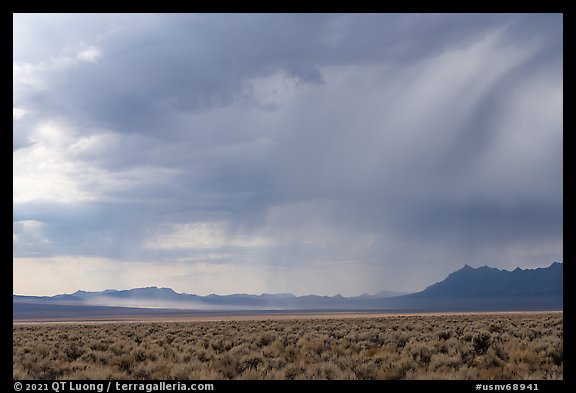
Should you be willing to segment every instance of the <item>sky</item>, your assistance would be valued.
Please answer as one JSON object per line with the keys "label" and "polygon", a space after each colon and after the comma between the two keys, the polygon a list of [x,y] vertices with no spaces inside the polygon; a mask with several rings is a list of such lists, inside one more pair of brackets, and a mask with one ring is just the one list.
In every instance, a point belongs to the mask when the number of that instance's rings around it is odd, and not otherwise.
{"label": "sky", "polygon": [[385,290],[416,292],[466,265],[506,269],[543,267],[563,259],[563,17],[559,14],[13,14],[13,291],[18,294],[38,295],[155,286],[196,294],[283,293],[351,296]]}

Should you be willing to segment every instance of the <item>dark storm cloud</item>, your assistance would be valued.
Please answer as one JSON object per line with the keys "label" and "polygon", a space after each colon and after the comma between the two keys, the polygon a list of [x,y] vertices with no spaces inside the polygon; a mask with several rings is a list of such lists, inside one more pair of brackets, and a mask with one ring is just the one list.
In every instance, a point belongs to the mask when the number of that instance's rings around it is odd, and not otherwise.
{"label": "dark storm cloud", "polygon": [[[562,226],[562,41],[562,14],[383,15],[379,14],[169,15],[15,15],[15,60],[14,107],[28,111],[14,119],[15,178],[24,178],[39,161],[54,165],[55,180],[78,187],[75,201],[39,201],[23,196],[15,197],[14,214],[16,222],[38,221],[44,225],[23,224],[13,250],[16,256],[84,255],[168,263],[175,259],[219,250],[237,252],[242,263],[296,266],[346,258],[361,270],[366,266],[379,265],[381,277],[417,270],[434,262],[442,274],[465,263],[506,266],[523,262],[511,249],[534,247],[527,265],[552,262],[540,258],[561,258]],[[215,246],[204,251],[183,246],[157,250],[145,245],[164,230],[198,222],[226,222],[224,234],[203,233]],[[246,236],[267,236],[267,245],[249,248],[223,245],[214,239],[221,235],[240,245]],[[54,118],[73,130],[59,139],[37,128]],[[427,279],[405,284],[412,289]],[[30,179],[21,184],[34,188]]]}
{"label": "dark storm cloud", "polygon": [[[434,56],[447,49],[470,44],[495,27],[522,25],[522,16],[508,17],[497,15],[478,17],[474,15],[270,15],[255,15],[167,15],[143,16],[107,15],[64,17],[66,22],[70,22],[74,31],[82,32],[79,21],[88,20],[88,34],[78,36],[103,48],[103,54],[97,66],[66,69],[47,76],[49,84],[58,88],[26,95],[26,99],[50,112],[75,116],[101,126],[114,127],[123,132],[156,132],[172,115],[171,111],[200,111],[245,100],[250,101],[244,83],[251,78],[269,74],[279,69],[305,83],[318,83],[323,81],[318,67],[339,64],[355,64],[379,62],[404,63],[417,61],[426,56]],[[37,17],[38,35],[60,33],[53,21],[61,16]],[[44,42],[43,53],[51,45],[56,45],[48,59],[62,55],[65,42],[72,47],[60,34],[56,34],[57,40]],[[31,45],[29,51],[16,51],[24,59],[37,48]],[[100,25],[100,33],[90,40],[90,35]],[[166,134],[174,131],[163,129]]]}

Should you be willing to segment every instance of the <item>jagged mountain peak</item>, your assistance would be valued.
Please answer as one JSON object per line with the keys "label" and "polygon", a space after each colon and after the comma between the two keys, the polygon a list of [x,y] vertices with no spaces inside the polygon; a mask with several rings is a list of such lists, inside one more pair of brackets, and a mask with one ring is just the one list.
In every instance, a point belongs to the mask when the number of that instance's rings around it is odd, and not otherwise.
{"label": "jagged mountain peak", "polygon": [[503,270],[485,265],[474,269],[468,265],[449,275],[445,279],[430,286],[420,292],[421,296],[507,296],[525,294],[558,295],[562,293],[562,264],[555,262],[548,267],[535,269],[525,269],[517,268],[512,271]]}

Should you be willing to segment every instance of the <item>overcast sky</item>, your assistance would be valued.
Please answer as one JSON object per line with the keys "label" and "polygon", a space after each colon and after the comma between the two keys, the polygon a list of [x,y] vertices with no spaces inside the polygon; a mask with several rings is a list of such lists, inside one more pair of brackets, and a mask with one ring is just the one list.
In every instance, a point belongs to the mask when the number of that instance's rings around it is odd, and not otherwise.
{"label": "overcast sky", "polygon": [[408,14],[254,14],[15,14],[14,19],[13,84],[13,241],[14,293],[44,295],[85,290],[121,289],[155,285],[190,293],[275,293],[356,295],[384,290],[418,291],[465,265],[510,269],[546,266],[563,258],[563,152],[563,20],[561,14]]}

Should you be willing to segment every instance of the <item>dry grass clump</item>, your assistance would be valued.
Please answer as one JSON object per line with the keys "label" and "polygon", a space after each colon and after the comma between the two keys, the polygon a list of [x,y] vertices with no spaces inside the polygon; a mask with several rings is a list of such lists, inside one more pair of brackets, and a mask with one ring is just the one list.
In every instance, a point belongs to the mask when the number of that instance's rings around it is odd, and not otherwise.
{"label": "dry grass clump", "polygon": [[539,314],[402,316],[379,318],[200,322],[159,322],[87,324],[15,325],[13,329],[13,379],[321,379],[563,379],[563,315],[558,313]]}

